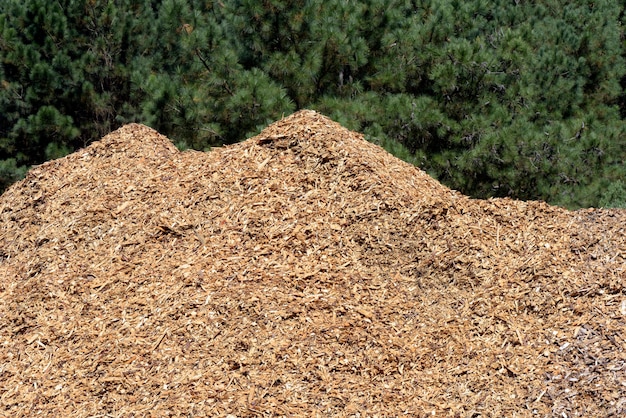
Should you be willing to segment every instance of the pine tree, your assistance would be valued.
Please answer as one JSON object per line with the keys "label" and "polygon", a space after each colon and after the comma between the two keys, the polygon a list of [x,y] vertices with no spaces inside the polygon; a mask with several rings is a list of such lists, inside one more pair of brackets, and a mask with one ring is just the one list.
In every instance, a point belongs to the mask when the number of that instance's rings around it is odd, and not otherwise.
{"label": "pine tree", "polygon": [[40,163],[47,159],[59,157],[99,138],[128,118],[124,111],[131,113],[131,87],[127,73],[131,59],[137,52],[137,39],[131,39],[131,34],[137,27],[137,22],[149,22],[149,17],[140,15],[149,10],[148,3],[133,2],[117,7],[114,2],[102,1],[50,2],[39,0],[15,1],[8,0],[0,5],[0,71],[3,87],[0,91],[0,161],[5,160],[4,167],[15,167],[14,175],[8,175],[0,180],[1,188],[14,180],[32,164]]}
{"label": "pine tree", "polygon": [[169,34],[161,38],[162,44],[159,49],[165,51],[160,59],[161,63],[143,83],[137,78],[144,96],[142,105],[144,119],[155,128],[171,136],[183,146],[206,150],[212,146],[243,140],[283,114],[292,112],[294,108],[284,88],[257,68],[246,68],[241,63],[238,42],[227,25],[229,12],[221,2],[209,4],[170,0],[164,2],[160,9],[156,25],[160,33]]}
{"label": "pine tree", "polygon": [[450,186],[473,196],[510,196],[527,199],[541,199],[572,207],[597,205],[610,184],[618,184],[625,176],[626,137],[623,125],[626,72],[622,22],[624,6],[608,0],[589,2],[578,0],[564,4],[551,0],[533,2],[436,0],[369,0],[364,2],[305,0],[244,0],[209,2],[201,0],[145,0],[52,2],[6,0],[0,8],[0,188],[19,177],[31,164],[63,155],[129,121],[144,122],[174,139],[179,146],[200,149],[244,139],[279,117],[302,107],[317,109],[420,166]]}

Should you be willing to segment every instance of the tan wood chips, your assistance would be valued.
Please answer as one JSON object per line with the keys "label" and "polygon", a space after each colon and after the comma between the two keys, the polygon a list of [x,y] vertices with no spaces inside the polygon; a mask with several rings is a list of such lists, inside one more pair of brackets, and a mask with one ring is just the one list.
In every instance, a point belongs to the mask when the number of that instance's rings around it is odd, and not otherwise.
{"label": "tan wood chips", "polygon": [[384,417],[407,416],[480,417],[606,417],[626,414],[626,210],[591,210],[572,212],[542,203],[506,199],[472,200],[443,186],[424,173],[315,112],[303,110],[268,127],[258,137],[207,153],[177,151],[167,138],[142,125],[128,125],[75,154],[38,166],[0,197],[0,416],[13,417],[218,417]]}

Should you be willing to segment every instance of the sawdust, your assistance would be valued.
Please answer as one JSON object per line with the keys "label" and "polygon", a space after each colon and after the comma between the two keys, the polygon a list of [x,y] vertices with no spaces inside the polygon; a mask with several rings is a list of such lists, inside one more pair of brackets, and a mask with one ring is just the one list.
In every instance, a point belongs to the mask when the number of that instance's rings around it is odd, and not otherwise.
{"label": "sawdust", "polygon": [[420,171],[313,111],[301,111],[271,125],[255,138],[207,153],[177,151],[167,138],[142,125],[128,125],[80,151],[32,169],[26,178],[6,191],[0,199],[0,416],[136,417],[141,416],[338,416],[562,417],[617,416],[626,413],[626,307],[625,274],[626,254],[625,211],[591,209],[572,212],[542,203],[503,199],[473,200],[447,188]]}

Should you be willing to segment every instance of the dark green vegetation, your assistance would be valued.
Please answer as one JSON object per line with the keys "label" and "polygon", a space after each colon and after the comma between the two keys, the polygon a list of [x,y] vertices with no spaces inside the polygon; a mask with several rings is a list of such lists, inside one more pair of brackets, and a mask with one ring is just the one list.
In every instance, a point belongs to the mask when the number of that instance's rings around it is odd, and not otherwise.
{"label": "dark green vegetation", "polygon": [[626,80],[623,2],[604,0],[591,1],[433,0],[416,1],[194,0],[78,0],[74,1],[4,0],[0,4],[0,190],[21,176],[29,166],[69,153],[129,121],[144,122],[176,141],[178,146],[204,149],[245,139],[276,119],[303,107],[318,110],[424,169],[449,186],[472,196],[510,196],[522,199],[539,199],[573,208],[588,206],[624,206],[626,201],[626,94]]}

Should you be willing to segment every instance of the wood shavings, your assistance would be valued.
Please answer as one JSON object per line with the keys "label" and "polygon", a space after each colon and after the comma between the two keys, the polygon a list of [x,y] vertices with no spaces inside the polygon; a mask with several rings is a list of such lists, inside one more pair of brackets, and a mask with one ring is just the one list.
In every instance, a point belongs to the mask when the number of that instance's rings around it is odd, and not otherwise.
{"label": "wood shavings", "polygon": [[452,417],[615,416],[626,413],[625,210],[589,210],[571,212],[542,203],[504,199],[472,200],[441,185],[422,171],[395,158],[357,134],[312,111],[301,111],[281,120],[245,142],[207,152],[178,152],[168,139],[142,125],[127,125],[83,150],[37,167],[0,198],[0,416],[303,416],[448,416]]}

